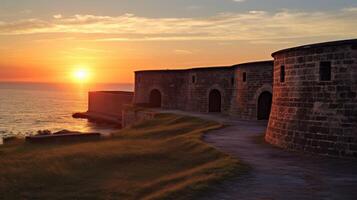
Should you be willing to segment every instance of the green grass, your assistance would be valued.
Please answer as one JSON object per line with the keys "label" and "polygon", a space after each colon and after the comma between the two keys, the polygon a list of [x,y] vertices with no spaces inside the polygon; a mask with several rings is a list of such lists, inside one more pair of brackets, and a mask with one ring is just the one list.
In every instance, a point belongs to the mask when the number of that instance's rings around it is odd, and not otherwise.
{"label": "green grass", "polygon": [[148,199],[191,199],[212,184],[238,171],[242,171],[247,168],[238,161],[208,145],[201,140],[203,133],[210,130],[220,128],[221,124],[196,118],[169,114],[159,114],[156,118],[133,127],[122,130],[109,139],[97,141],[67,144],[37,145],[29,144],[19,141],[0,147],[0,199]]}

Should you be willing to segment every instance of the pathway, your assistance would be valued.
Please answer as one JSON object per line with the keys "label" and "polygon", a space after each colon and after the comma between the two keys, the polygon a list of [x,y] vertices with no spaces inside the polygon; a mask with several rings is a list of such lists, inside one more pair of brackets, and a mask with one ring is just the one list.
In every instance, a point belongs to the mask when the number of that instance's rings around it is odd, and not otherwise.
{"label": "pathway", "polygon": [[327,158],[318,156],[304,155],[279,149],[267,144],[257,142],[257,138],[265,132],[266,122],[237,120],[218,115],[196,114],[178,111],[173,111],[176,113],[190,115],[220,121],[229,126],[219,130],[212,131],[206,134],[204,140],[209,143],[250,165],[252,169],[249,173],[227,181],[220,185],[209,193],[204,199],[215,200],[235,199],[246,200],[321,200],[357,200],[357,161]]}

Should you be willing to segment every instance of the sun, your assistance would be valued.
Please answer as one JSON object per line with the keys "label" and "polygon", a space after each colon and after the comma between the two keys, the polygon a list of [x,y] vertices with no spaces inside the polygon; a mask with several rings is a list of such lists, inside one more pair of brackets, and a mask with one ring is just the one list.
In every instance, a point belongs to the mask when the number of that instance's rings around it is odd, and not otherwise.
{"label": "sun", "polygon": [[74,81],[82,83],[85,82],[89,81],[90,75],[89,70],[84,68],[79,68],[81,69],[75,69],[72,74],[73,79]]}

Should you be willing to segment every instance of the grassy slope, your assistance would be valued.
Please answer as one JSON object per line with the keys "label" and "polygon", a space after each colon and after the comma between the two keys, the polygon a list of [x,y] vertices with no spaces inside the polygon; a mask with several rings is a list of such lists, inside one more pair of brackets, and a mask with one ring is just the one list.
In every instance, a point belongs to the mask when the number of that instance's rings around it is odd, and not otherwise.
{"label": "grassy slope", "polygon": [[207,187],[208,184],[220,179],[236,170],[244,170],[243,166],[237,161],[201,141],[202,132],[222,127],[220,124],[195,118],[168,114],[160,114],[155,119],[121,131],[115,134],[114,138],[100,141],[61,145],[47,145],[11,144],[0,147],[0,199],[133,199],[189,199],[201,189]]}

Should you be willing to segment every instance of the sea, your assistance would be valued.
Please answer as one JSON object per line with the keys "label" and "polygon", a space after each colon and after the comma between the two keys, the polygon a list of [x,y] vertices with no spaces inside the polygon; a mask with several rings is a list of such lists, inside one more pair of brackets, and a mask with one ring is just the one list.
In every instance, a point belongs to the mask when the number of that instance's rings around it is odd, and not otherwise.
{"label": "sea", "polygon": [[113,125],[92,123],[85,119],[76,119],[72,118],[72,114],[76,112],[85,112],[88,108],[88,91],[114,91],[118,90],[125,91],[133,91],[133,84],[76,84],[40,83],[10,83],[0,82],[0,137],[16,136],[23,137],[37,133],[40,130],[49,130],[54,132],[66,129],[71,131],[92,132],[109,133],[114,131],[119,128]]}

